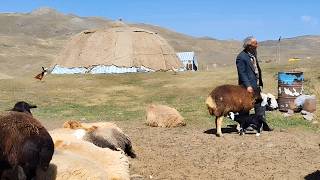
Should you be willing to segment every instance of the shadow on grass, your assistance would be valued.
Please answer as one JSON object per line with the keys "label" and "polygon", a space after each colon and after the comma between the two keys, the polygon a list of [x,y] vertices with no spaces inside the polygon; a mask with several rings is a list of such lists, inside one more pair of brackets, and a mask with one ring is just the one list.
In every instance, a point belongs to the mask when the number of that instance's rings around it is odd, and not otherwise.
{"label": "shadow on grass", "polygon": [[310,174],[308,174],[307,177],[306,175],[304,179],[307,180],[319,180],[320,178],[320,171],[318,170],[314,172]]}

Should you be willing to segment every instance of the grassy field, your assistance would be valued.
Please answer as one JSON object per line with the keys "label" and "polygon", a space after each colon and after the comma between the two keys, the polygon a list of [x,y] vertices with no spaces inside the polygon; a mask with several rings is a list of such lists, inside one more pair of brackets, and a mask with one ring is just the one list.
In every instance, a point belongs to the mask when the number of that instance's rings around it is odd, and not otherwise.
{"label": "grassy field", "polygon": [[[187,122],[192,124],[207,123],[213,126],[213,118],[209,116],[204,103],[206,97],[215,86],[228,83],[233,84],[237,84],[237,78],[235,66],[223,68],[217,68],[216,71],[198,72],[183,72],[179,73],[167,72],[111,75],[47,75],[43,81],[37,81],[31,76],[0,80],[0,100],[1,98],[0,108],[4,110],[11,108],[16,101],[22,100],[36,104],[39,108],[34,110],[35,116],[42,120],[45,124],[51,128],[59,126],[63,121],[73,119],[91,121],[139,121],[143,122],[145,118],[145,109],[147,105],[152,103],[168,105],[177,109],[185,118]],[[303,71],[305,78],[305,92],[320,97],[320,76],[318,72],[319,68],[315,68],[317,63],[308,63],[308,65],[298,64],[282,64],[278,65],[266,64],[262,64],[264,82],[265,86],[264,91],[277,95],[277,72],[290,70],[294,69]],[[301,128],[319,131],[319,127],[304,120],[301,115],[297,114],[289,118],[284,118],[280,112],[274,111],[267,114],[272,127],[279,128]],[[226,121],[225,125],[234,123],[230,121]],[[320,117],[318,111],[316,116]]]}

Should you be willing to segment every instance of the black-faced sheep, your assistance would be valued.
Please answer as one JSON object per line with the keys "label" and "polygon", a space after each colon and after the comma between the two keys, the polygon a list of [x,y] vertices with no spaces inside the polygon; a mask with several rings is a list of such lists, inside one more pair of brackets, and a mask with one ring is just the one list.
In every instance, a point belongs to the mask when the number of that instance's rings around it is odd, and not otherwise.
{"label": "black-faced sheep", "polygon": [[[8,112],[1,114],[0,119],[0,151],[1,149],[0,157],[1,167],[0,171],[0,175],[8,176],[9,172],[13,170],[22,168],[25,174],[27,180],[31,179],[35,177],[37,168],[41,169],[45,171],[48,167],[53,155],[54,151],[54,145],[51,137],[45,128],[41,124],[37,119],[33,118],[30,109],[36,106],[32,106],[25,102],[18,102],[12,110]],[[19,172],[15,173],[10,173],[18,177]],[[11,177],[8,179],[13,179],[17,177]]]}
{"label": "black-faced sheep", "polygon": [[254,93],[251,93],[247,91],[244,87],[236,85],[222,85],[217,87],[211,92],[206,100],[206,104],[210,115],[214,115],[216,117],[215,122],[217,131],[216,135],[218,136],[222,136],[221,125],[222,127],[223,116],[227,116],[229,112],[235,112],[248,111],[248,112],[254,107],[255,99],[259,97],[255,97]]}
{"label": "black-faced sheep", "polygon": [[32,107],[33,108],[37,108],[37,106],[35,105],[30,105],[30,104],[23,101],[18,101],[20,102],[17,102],[11,110],[11,111],[22,112],[33,114],[31,112]]}

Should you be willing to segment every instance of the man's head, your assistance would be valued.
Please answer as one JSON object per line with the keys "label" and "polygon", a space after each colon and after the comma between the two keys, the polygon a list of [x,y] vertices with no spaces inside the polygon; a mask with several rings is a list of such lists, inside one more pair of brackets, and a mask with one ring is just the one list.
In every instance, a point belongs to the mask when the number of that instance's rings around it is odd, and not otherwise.
{"label": "man's head", "polygon": [[256,55],[256,50],[258,46],[258,43],[255,37],[251,36],[248,37],[243,40],[243,48],[247,51],[255,55]]}

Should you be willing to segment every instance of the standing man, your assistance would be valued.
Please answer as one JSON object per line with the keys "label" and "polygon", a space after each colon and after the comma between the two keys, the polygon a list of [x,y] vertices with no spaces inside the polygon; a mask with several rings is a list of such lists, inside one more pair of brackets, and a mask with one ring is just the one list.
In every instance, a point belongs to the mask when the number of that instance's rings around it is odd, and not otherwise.
{"label": "standing man", "polygon": [[[252,36],[248,36],[250,37],[245,38],[243,42],[243,46],[244,50],[240,52],[236,59],[236,63],[238,75],[238,83],[246,88],[248,92],[254,93],[256,97],[260,97],[261,88],[263,87],[263,83],[261,74],[261,70],[257,59],[257,50],[258,44],[256,38]],[[257,115],[262,115],[264,119],[264,121],[266,121],[265,112],[265,106],[261,106],[261,101],[257,100],[254,106],[256,116]],[[267,131],[271,131],[273,129],[269,128],[265,122],[264,125],[263,130]],[[243,115],[248,116],[250,112],[241,112],[240,117]]]}

